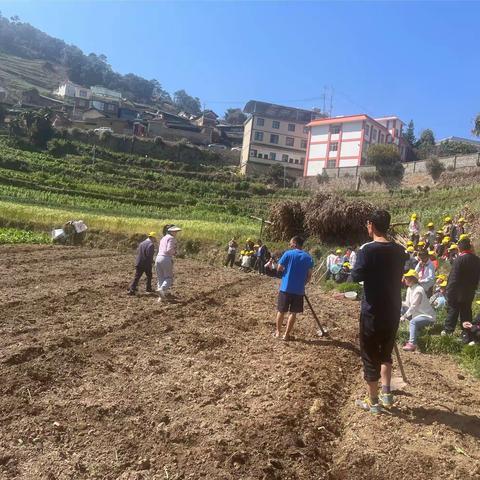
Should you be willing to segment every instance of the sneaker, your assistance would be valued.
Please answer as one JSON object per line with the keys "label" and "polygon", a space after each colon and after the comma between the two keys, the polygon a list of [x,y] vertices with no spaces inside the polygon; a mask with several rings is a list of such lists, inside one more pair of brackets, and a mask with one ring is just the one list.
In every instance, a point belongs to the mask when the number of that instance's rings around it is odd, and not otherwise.
{"label": "sneaker", "polygon": [[416,351],[416,345],[410,342],[408,342],[403,346],[403,350],[405,351],[409,351],[412,352]]}
{"label": "sneaker", "polygon": [[474,346],[476,344],[475,341],[472,341],[467,344],[470,346]]}
{"label": "sneaker", "polygon": [[394,397],[392,393],[385,393],[379,392],[379,397],[378,395],[379,400],[379,404],[383,407],[387,409],[390,409],[394,404]]}
{"label": "sneaker", "polygon": [[165,299],[166,297],[166,293],[165,291],[161,289],[157,289],[158,294],[161,299]]}
{"label": "sneaker", "polygon": [[367,411],[374,415],[377,415],[381,413],[381,407],[378,403],[374,404],[372,404],[370,399],[367,395],[363,400],[356,400],[355,404],[359,407],[366,411]]}

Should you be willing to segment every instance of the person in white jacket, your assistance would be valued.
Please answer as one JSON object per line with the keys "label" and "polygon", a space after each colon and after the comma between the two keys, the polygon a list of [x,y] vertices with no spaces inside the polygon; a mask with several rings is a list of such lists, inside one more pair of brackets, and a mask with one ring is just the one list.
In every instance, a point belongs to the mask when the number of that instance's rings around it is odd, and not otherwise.
{"label": "person in white jacket", "polygon": [[424,289],[428,297],[432,296],[433,291],[433,287],[435,282],[435,268],[432,262],[429,257],[428,252],[424,251],[420,251],[418,255],[419,261],[415,268],[418,276],[418,282]]}
{"label": "person in white jacket", "polygon": [[417,271],[410,269],[404,276],[405,281],[407,288],[406,298],[403,306],[407,308],[405,312],[401,317],[401,321],[410,320],[409,328],[410,332],[409,340],[403,348],[403,350],[412,352],[416,350],[416,341],[419,330],[423,327],[434,324],[436,315],[429,301],[426,293],[423,287],[419,283]]}

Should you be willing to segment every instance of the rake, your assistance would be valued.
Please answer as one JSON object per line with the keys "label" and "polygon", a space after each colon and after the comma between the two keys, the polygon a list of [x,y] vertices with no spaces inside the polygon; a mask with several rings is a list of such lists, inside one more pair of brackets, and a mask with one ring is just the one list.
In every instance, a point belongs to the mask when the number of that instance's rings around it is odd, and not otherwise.
{"label": "rake", "polygon": [[304,296],[306,301],[319,328],[317,332],[317,333],[320,337],[324,337],[329,336],[327,329],[323,327],[322,326],[306,294]]}

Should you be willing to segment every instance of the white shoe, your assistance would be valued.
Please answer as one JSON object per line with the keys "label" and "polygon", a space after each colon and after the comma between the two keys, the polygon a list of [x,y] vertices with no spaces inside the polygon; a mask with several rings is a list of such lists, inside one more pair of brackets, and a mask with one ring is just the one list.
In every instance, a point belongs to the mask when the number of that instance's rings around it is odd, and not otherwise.
{"label": "white shoe", "polygon": [[164,290],[160,289],[156,290],[158,291],[159,296],[161,299],[165,299],[166,297],[166,292]]}
{"label": "white shoe", "polygon": [[472,341],[467,344],[470,346],[471,346],[475,345],[475,341]]}

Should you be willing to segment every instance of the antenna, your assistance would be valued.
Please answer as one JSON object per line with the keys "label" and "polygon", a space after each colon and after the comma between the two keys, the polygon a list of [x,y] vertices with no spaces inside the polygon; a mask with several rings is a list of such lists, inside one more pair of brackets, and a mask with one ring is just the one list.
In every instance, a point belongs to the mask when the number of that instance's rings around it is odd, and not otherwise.
{"label": "antenna", "polygon": [[331,86],[330,103],[329,115],[331,118],[333,111],[333,104],[334,90],[333,86]]}
{"label": "antenna", "polygon": [[326,92],[327,88],[328,87],[324,86],[323,95],[322,94],[323,102],[323,110],[322,110],[324,114],[326,111]]}

